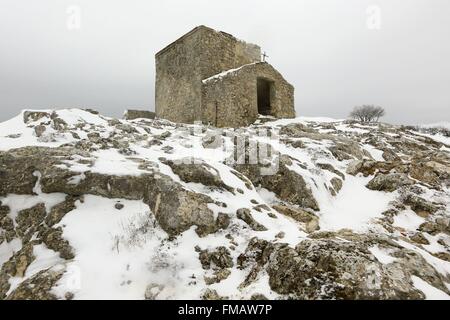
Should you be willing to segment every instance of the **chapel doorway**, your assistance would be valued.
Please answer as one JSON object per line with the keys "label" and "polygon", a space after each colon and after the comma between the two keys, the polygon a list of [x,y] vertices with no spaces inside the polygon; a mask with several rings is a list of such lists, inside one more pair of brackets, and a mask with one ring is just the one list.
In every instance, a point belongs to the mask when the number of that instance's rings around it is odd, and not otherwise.
{"label": "chapel doorway", "polygon": [[262,78],[257,78],[257,97],[258,113],[262,115],[271,115],[271,102],[272,98],[273,82],[267,80]]}

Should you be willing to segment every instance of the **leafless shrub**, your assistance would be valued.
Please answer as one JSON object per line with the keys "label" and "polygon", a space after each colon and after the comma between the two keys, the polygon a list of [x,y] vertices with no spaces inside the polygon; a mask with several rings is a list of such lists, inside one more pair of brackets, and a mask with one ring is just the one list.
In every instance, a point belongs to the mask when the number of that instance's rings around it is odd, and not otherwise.
{"label": "leafless shrub", "polygon": [[352,118],[358,120],[362,122],[378,122],[380,118],[384,116],[385,112],[384,108],[380,107],[381,106],[367,105],[363,105],[361,106],[356,106],[350,114],[351,119]]}
{"label": "leafless shrub", "polygon": [[139,214],[139,215],[121,222],[120,224],[121,234],[112,236],[113,242],[113,250],[120,252],[120,245],[121,245],[127,248],[142,247],[149,239],[153,237],[155,229],[157,228],[157,223],[153,216],[147,212],[144,212]]}

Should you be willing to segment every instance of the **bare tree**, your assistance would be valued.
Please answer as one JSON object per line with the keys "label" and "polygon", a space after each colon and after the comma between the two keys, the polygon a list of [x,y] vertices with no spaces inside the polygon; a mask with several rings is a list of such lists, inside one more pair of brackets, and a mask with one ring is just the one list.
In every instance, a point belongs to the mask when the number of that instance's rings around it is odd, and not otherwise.
{"label": "bare tree", "polygon": [[350,117],[351,117],[358,120],[362,122],[378,122],[380,118],[384,116],[385,112],[384,108],[380,107],[381,106],[367,105],[361,105],[363,106],[358,106],[354,108],[352,112],[350,113]]}

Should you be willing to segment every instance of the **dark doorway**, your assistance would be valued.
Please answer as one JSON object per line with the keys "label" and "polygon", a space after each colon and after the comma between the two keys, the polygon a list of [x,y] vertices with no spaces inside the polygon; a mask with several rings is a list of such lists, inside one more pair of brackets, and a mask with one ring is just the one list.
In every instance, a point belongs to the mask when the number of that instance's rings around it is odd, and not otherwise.
{"label": "dark doorway", "polygon": [[257,95],[258,113],[262,115],[271,115],[271,96],[272,82],[269,81],[258,77],[257,82]]}

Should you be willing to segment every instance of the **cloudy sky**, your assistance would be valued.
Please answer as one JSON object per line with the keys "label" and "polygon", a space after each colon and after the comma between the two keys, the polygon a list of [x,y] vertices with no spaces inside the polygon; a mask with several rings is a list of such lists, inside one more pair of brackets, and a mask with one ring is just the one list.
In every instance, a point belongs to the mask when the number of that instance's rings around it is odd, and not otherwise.
{"label": "cloudy sky", "polygon": [[203,24],[232,34],[247,41],[259,44],[269,55],[269,60],[296,88],[296,109],[298,115],[315,116],[345,117],[353,106],[363,104],[377,104],[387,108],[386,121],[396,123],[428,123],[450,120],[450,0],[271,0],[151,0],[0,0],[0,121],[6,120],[26,108],[93,107],[107,115],[120,116],[125,108],[154,108],[154,53],[197,25]]}

